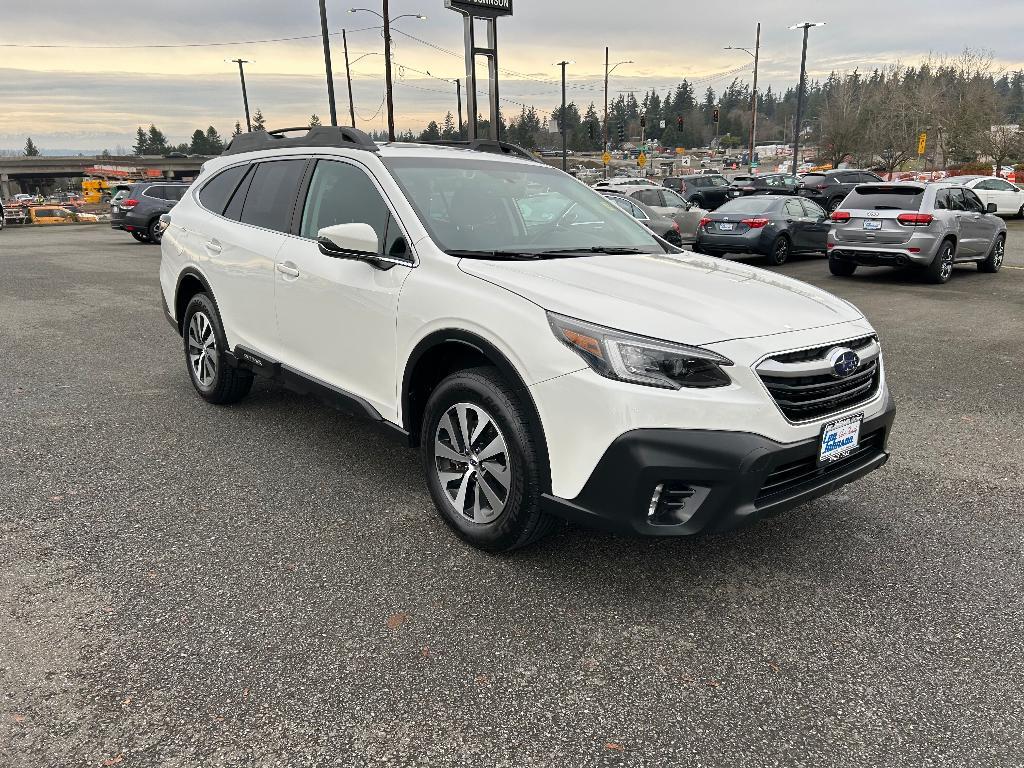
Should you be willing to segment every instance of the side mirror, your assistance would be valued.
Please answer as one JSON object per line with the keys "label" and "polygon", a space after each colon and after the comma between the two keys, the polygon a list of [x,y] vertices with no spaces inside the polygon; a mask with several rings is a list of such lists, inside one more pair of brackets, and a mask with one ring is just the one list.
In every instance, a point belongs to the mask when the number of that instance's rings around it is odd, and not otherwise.
{"label": "side mirror", "polygon": [[323,228],[318,231],[318,243],[320,252],[327,256],[336,258],[375,259],[379,256],[380,244],[375,230],[370,225],[363,223],[348,223],[335,225]]}
{"label": "side mirror", "polygon": [[996,203],[990,202],[986,205],[986,213],[992,214],[997,212],[997,208]]}

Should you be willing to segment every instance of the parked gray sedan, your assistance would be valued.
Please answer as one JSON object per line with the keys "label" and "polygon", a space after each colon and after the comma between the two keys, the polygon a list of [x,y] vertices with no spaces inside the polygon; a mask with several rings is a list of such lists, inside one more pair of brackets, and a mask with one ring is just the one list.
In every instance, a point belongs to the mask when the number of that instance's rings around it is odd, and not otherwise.
{"label": "parked gray sedan", "polygon": [[994,204],[985,205],[972,190],[956,184],[901,182],[862,184],[853,189],[831,217],[832,222],[827,243],[830,271],[836,276],[850,276],[861,266],[920,266],[932,283],[946,283],[956,262],[976,262],[980,271],[994,273],[999,271],[1005,254],[1006,223],[996,216]]}

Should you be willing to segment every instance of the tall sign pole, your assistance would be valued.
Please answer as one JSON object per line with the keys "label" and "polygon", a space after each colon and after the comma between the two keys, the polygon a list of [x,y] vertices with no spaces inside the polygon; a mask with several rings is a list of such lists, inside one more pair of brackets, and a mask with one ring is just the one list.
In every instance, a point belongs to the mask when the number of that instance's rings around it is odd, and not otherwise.
{"label": "tall sign pole", "polygon": [[338,126],[337,115],[330,46],[326,11],[325,0],[320,0],[319,5],[321,26],[328,91],[329,108],[332,126]]}
{"label": "tall sign pole", "polygon": [[793,166],[791,170],[792,174],[796,174],[799,167],[800,136],[802,127],[802,117],[806,76],[806,59],[809,29],[818,26],[822,26],[825,22],[802,22],[790,27],[791,30],[802,29],[803,34],[799,88],[797,98],[797,106],[794,124],[793,157]]}
{"label": "tall sign pole", "polygon": [[[445,7],[462,15],[464,22],[464,36],[466,67],[466,95],[468,139],[473,141],[478,139],[478,114],[476,64],[476,56],[484,56],[488,61],[490,121],[490,139],[500,141],[499,72],[497,38],[497,18],[513,15],[513,0],[445,0]],[[485,20],[487,32],[487,42],[485,47],[477,46],[475,24],[476,19]]]}
{"label": "tall sign pole", "polygon": [[761,26],[759,21],[757,26],[754,61],[752,101],[752,108],[748,162],[748,169],[751,174],[754,174],[755,164],[755,156],[756,134],[758,103],[758,73]]}

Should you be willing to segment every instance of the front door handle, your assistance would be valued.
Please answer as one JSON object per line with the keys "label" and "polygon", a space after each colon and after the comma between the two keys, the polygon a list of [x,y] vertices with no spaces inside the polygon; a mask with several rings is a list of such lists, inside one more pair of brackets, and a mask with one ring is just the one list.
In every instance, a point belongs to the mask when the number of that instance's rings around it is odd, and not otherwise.
{"label": "front door handle", "polygon": [[300,273],[299,269],[291,262],[276,263],[276,268],[278,272],[289,277],[295,278],[299,277]]}

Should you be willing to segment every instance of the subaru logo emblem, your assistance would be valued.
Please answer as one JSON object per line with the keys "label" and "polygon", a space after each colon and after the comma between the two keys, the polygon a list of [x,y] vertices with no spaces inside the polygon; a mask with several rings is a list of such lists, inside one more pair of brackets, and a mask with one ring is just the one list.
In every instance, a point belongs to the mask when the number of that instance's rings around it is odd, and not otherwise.
{"label": "subaru logo emblem", "polygon": [[854,373],[860,366],[860,358],[853,350],[843,347],[838,347],[831,350],[827,356],[827,361],[831,367],[834,375],[839,378],[844,378]]}

